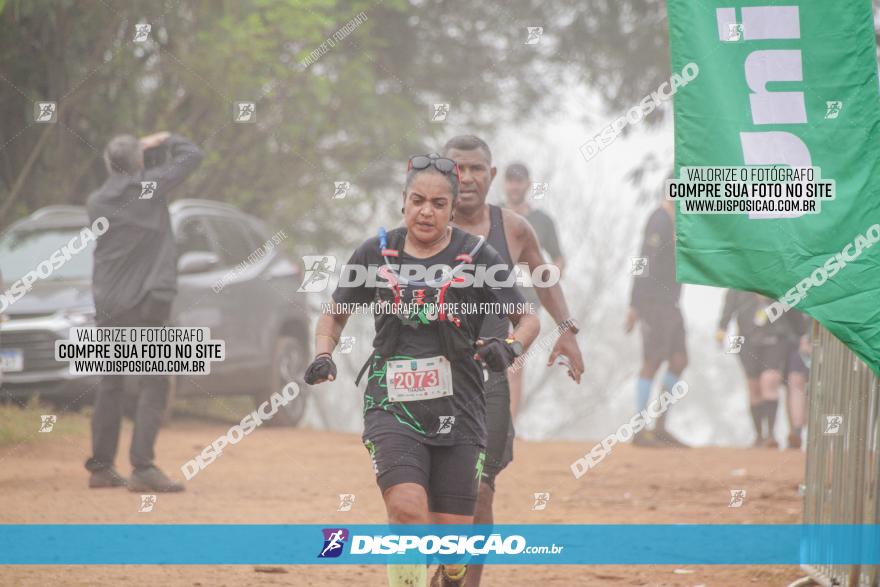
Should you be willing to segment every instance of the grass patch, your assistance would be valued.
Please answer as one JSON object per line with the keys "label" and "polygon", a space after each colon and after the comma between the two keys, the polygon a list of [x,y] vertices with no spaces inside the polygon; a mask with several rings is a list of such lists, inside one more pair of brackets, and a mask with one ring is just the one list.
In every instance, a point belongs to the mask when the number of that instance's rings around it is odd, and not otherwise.
{"label": "grass patch", "polygon": [[[74,412],[62,412],[57,409],[39,402],[33,398],[24,408],[14,404],[0,405],[0,447],[18,444],[24,442],[39,442],[62,436],[87,434],[90,428],[90,419],[87,414]],[[39,432],[42,420],[41,415],[55,415],[57,419],[52,428],[52,432]]]}
{"label": "grass patch", "polygon": [[243,417],[255,409],[253,397],[243,395],[211,397],[196,395],[176,398],[173,405],[173,414],[175,418],[190,418],[230,424],[238,423]]}

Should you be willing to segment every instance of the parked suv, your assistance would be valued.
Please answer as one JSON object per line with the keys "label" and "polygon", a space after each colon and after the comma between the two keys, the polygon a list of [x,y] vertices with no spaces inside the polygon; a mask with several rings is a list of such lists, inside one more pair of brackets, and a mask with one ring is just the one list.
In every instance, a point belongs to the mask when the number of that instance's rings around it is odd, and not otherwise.
{"label": "parked suv", "polygon": [[[174,377],[175,395],[218,396],[236,394],[253,395],[260,403],[291,381],[299,382],[301,395],[279,411],[271,422],[294,426],[302,417],[308,397],[301,377],[309,358],[307,300],[297,290],[301,282],[300,269],[281,252],[278,243],[289,235],[272,234],[261,221],[225,204],[188,198],[171,203],[170,212],[178,249],[178,292],[172,312],[172,325],[210,327],[212,338],[226,341],[226,360],[212,363],[210,375]],[[67,363],[54,360],[54,340],[68,337],[70,327],[93,325],[95,313],[91,290],[91,278],[94,242],[87,249],[75,254],[47,278],[36,280],[31,290],[8,306],[0,323],[0,368],[3,372],[1,397],[20,401],[35,393],[59,407],[76,407],[93,398],[98,376],[70,375]],[[49,206],[12,225],[0,238],[0,268],[7,288],[46,259],[89,224],[85,208],[72,206]]]}

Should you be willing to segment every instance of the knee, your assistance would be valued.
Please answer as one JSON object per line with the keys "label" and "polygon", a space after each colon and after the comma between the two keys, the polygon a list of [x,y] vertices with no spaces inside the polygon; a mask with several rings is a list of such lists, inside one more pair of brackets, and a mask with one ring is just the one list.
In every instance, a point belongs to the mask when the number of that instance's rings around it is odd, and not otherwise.
{"label": "knee", "polygon": [[481,482],[479,488],[476,505],[475,518],[475,523],[484,524],[493,522],[493,507],[494,491],[486,482]]}
{"label": "knee", "polygon": [[682,376],[681,375],[688,365],[688,359],[686,355],[675,355],[670,362],[670,366],[669,371],[673,373],[678,377]]}
{"label": "knee", "polygon": [[428,524],[428,511],[426,499],[423,489],[391,487],[386,494],[386,507],[390,524]]}
{"label": "knee", "polygon": [[167,403],[168,397],[168,389],[160,386],[154,388],[146,387],[139,390],[138,404],[160,409],[164,409]]}

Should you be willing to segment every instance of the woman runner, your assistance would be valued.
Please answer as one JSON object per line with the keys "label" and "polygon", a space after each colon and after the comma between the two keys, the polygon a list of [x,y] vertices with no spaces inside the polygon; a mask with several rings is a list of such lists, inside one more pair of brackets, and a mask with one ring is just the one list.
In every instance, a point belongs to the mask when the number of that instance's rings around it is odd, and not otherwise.
{"label": "woman runner", "polygon": [[[368,373],[364,402],[364,444],[369,452],[391,524],[472,524],[486,441],[483,364],[492,371],[504,371],[538,335],[539,319],[527,313],[527,306],[515,285],[512,268],[504,265],[498,253],[480,238],[450,226],[460,181],[459,170],[453,160],[430,155],[410,158],[403,193],[404,226],[368,239],[354,251],[333,294],[332,311],[319,317],[316,328],[316,357],[307,369],[305,380],[309,385],[334,380],[338,371],[331,357],[355,304],[374,304],[376,334],[373,352],[364,368]],[[508,339],[476,339],[487,308],[507,314],[516,328]],[[424,585],[428,574],[425,565],[392,565],[388,567],[389,585]],[[464,585],[466,565],[440,565],[430,585]],[[370,267],[378,268],[376,281],[344,279],[346,272]]]}

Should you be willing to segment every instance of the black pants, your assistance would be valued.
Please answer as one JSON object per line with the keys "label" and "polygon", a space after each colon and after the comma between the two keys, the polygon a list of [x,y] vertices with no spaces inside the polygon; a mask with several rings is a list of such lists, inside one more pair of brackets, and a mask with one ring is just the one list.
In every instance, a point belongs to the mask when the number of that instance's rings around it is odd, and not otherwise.
{"label": "black pants", "polygon": [[[100,382],[91,423],[92,433],[93,455],[86,463],[86,468],[92,472],[113,466],[117,452],[123,411],[123,398],[125,387],[129,385],[138,392],[132,441],[130,451],[130,462],[135,470],[152,467],[154,458],[154,447],[168,398],[170,379],[168,375],[103,375]],[[109,318],[98,309],[98,326],[107,327],[139,326],[143,327],[164,326],[170,316],[171,302],[163,301],[148,296],[138,306],[121,314]]]}

